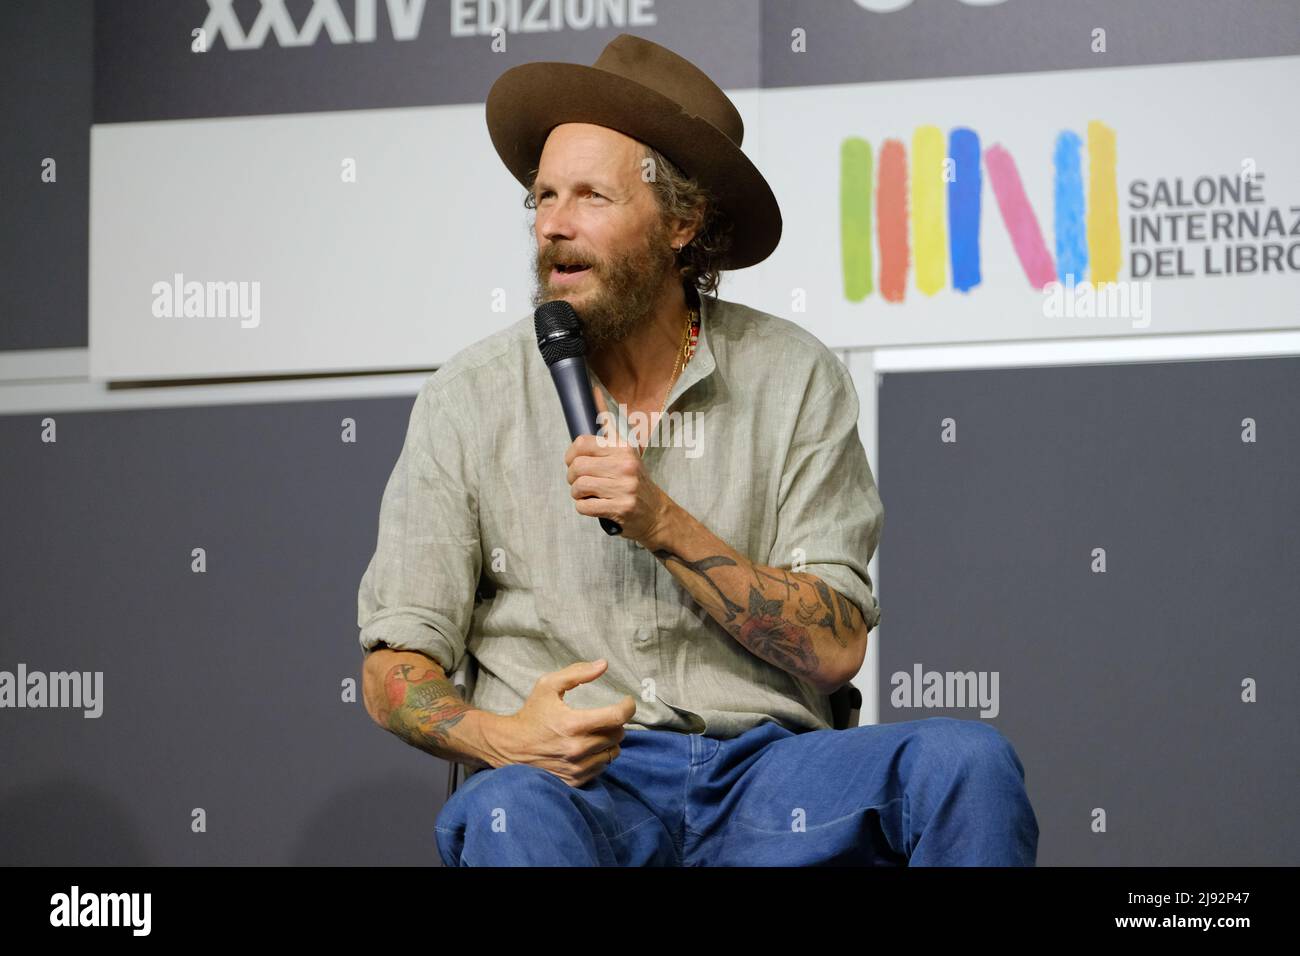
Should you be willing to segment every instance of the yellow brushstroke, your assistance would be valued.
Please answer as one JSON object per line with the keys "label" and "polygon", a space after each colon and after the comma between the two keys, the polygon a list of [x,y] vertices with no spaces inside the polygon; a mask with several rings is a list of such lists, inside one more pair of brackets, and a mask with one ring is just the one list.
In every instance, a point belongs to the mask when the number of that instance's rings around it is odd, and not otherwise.
{"label": "yellow brushstroke", "polygon": [[910,179],[910,206],[916,282],[917,287],[923,294],[932,295],[945,286],[947,273],[946,182],[944,176],[945,142],[943,134],[937,126],[919,126],[914,133],[912,144],[912,167]]}
{"label": "yellow brushstroke", "polygon": [[1121,257],[1117,186],[1117,151],[1115,130],[1096,120],[1088,123],[1087,143],[1089,162],[1089,185],[1086,229],[1090,263],[1090,278],[1093,285],[1097,286],[1118,281]]}

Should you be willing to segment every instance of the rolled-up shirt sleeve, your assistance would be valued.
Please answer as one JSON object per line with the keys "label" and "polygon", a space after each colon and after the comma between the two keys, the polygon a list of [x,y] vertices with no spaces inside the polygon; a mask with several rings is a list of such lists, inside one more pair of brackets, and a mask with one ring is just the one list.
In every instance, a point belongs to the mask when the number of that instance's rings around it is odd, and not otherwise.
{"label": "rolled-up shirt sleeve", "polygon": [[814,373],[796,422],[781,478],[776,539],[768,563],[771,567],[794,568],[817,576],[858,607],[870,629],[874,629],[882,616],[867,567],[878,546],[883,525],[883,505],[857,429],[859,405],[851,374],[836,358],[828,355]]}
{"label": "rolled-up shirt sleeve", "polygon": [[359,585],[358,620],[361,647],[368,652],[380,645],[395,649],[419,651],[437,661],[449,675],[463,660],[481,563],[478,523],[476,459],[472,448],[465,444],[456,425],[456,410],[449,405],[436,372],[423,386],[413,405],[404,442],[382,497],[376,550]]}

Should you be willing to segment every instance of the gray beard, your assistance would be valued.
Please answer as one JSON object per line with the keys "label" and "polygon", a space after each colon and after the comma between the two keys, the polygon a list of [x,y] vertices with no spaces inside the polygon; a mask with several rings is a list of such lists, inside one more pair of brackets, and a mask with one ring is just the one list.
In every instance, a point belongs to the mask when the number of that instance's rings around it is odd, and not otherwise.
{"label": "gray beard", "polygon": [[[588,349],[595,350],[621,342],[647,322],[656,304],[667,272],[675,264],[675,257],[666,246],[666,232],[656,232],[646,248],[633,255],[599,267],[599,274],[591,278],[601,284],[596,296],[585,303],[578,314]],[[548,295],[535,258],[534,277],[535,281],[532,303],[534,308],[559,295]]]}
{"label": "gray beard", "polygon": [[614,302],[607,301],[603,295],[600,300],[585,309],[579,316],[588,348],[594,350],[609,346],[623,341],[637,329],[644,326],[650,316],[653,300],[643,302],[641,297]]}

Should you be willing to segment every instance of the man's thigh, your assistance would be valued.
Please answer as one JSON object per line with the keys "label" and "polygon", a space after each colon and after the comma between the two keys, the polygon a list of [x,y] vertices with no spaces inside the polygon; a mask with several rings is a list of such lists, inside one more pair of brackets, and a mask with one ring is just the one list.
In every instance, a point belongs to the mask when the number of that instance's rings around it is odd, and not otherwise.
{"label": "man's thigh", "polygon": [[891,766],[906,736],[896,725],[874,725],[844,730],[813,731],[797,734],[774,725],[757,728],[758,750],[743,737],[722,741],[712,761],[697,770],[695,781],[707,787],[692,786],[687,818],[689,823],[687,865],[738,866],[907,865],[905,847],[891,844],[888,826],[882,826],[881,815],[900,815],[902,792]]}
{"label": "man's thigh", "polygon": [[909,862],[998,862],[1027,855],[1022,845],[1036,840],[1036,830],[1023,791],[1023,768],[1007,740],[991,725],[938,717],[918,720],[794,734],[784,728],[760,730],[750,743],[743,737],[722,742],[706,769],[707,790],[692,786],[687,818],[695,833],[686,861],[714,865],[905,865]]}
{"label": "man's thigh", "polygon": [[[624,866],[677,865],[680,861],[679,842],[656,803],[647,800],[649,785],[674,775],[671,757],[659,738],[639,737],[649,731],[632,731],[625,735],[620,754],[609,768],[576,789],[547,770],[520,764],[477,771],[457,790],[439,813],[435,826],[438,849],[445,866],[569,865]],[[684,776],[684,765],[675,772]]]}

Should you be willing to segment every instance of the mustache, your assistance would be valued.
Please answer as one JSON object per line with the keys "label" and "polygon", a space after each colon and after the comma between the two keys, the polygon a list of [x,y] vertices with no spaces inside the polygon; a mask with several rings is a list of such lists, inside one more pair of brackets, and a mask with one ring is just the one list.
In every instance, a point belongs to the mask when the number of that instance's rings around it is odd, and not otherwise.
{"label": "mustache", "polygon": [[570,253],[562,250],[557,252],[553,251],[546,253],[539,257],[538,262],[539,267],[551,268],[559,262],[579,264],[595,269],[600,261],[593,256],[575,253]]}

